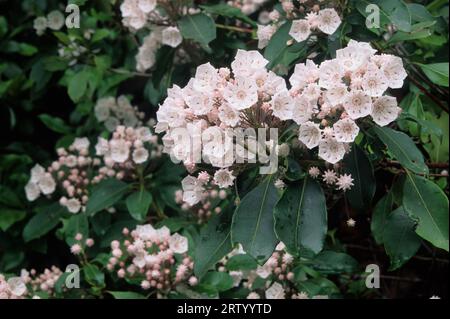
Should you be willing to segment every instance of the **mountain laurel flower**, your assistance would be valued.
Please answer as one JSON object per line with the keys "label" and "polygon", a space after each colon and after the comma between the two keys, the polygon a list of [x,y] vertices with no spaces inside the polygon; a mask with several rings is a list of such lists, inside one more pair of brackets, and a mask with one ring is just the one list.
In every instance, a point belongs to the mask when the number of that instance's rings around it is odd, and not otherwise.
{"label": "mountain laurel flower", "polygon": [[333,34],[338,28],[341,24],[341,20],[338,14],[335,10],[331,8],[327,8],[319,11],[317,19],[317,27],[323,32],[329,35]]}
{"label": "mountain laurel flower", "polygon": [[133,160],[136,164],[140,164],[146,162],[149,156],[147,149],[141,147],[134,150],[132,156]]}
{"label": "mountain laurel flower", "polygon": [[280,283],[276,282],[275,282],[265,291],[265,295],[267,299],[285,299],[285,291],[283,287]]}
{"label": "mountain laurel flower", "polygon": [[305,122],[300,126],[299,133],[299,140],[309,149],[315,148],[319,145],[321,138],[321,130],[319,125],[315,123],[311,122]]}
{"label": "mountain laurel flower", "polygon": [[177,233],[175,233],[170,237],[168,241],[169,245],[169,248],[174,252],[178,254],[183,254],[187,252],[188,250],[188,242],[187,238]]}
{"label": "mountain laurel flower", "polygon": [[257,33],[258,43],[258,49],[262,49],[266,47],[269,43],[273,35],[276,31],[277,30],[275,26],[271,25],[258,25]]}
{"label": "mountain laurel flower", "polygon": [[232,186],[234,182],[235,176],[233,176],[233,172],[228,170],[229,169],[219,169],[214,175],[214,183],[220,187],[221,188],[228,188]]}
{"label": "mountain laurel flower", "polygon": [[293,20],[291,28],[288,34],[298,42],[300,42],[304,41],[310,36],[311,32],[310,25],[308,21],[304,19],[300,19],[302,20]]}
{"label": "mountain laurel flower", "polygon": [[402,109],[398,106],[396,98],[388,96],[382,96],[375,100],[373,104],[372,113],[371,111],[371,116],[375,123],[381,126],[385,126],[389,124],[395,120],[399,115]]}
{"label": "mountain laurel flower", "polygon": [[345,118],[340,120],[333,125],[333,129],[334,135],[337,141],[339,142],[350,143],[354,141],[359,133],[360,130],[358,126],[353,120],[349,118]]}
{"label": "mountain laurel flower", "polygon": [[34,19],[33,24],[33,26],[36,31],[37,35],[41,36],[42,35],[43,35],[48,26],[48,22],[46,17],[42,16]]}
{"label": "mountain laurel flower", "polygon": [[343,105],[350,118],[354,120],[360,118],[365,117],[371,114],[372,110],[372,99],[367,94],[362,91],[354,90],[348,94],[345,100]]}
{"label": "mountain laurel flower", "polygon": [[183,39],[181,34],[178,28],[176,27],[166,27],[162,32],[162,44],[167,45],[173,48],[177,47],[182,43]]}
{"label": "mountain laurel flower", "polygon": [[47,16],[47,24],[48,28],[49,28],[56,31],[61,29],[64,25],[65,21],[65,17],[64,17],[63,13],[57,10],[53,10],[55,11],[51,11]]}

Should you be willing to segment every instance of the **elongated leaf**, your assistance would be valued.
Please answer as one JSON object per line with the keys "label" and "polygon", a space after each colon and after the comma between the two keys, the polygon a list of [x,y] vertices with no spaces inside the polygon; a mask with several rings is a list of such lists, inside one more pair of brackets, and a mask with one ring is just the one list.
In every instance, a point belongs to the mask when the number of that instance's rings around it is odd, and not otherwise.
{"label": "elongated leaf", "polygon": [[152,202],[152,196],[149,192],[144,189],[137,191],[128,196],[126,200],[126,204],[131,216],[135,219],[139,221],[143,221],[147,214],[150,206]]}
{"label": "elongated leaf", "polygon": [[347,197],[351,206],[357,210],[361,211],[371,205],[371,202],[375,193],[376,187],[376,182],[373,170],[373,167],[369,159],[363,150],[358,145],[354,144],[351,151],[344,160],[344,172],[351,175],[354,180],[354,185],[351,189],[347,191]]}
{"label": "elongated leaf", "polygon": [[194,271],[196,276],[200,278],[221,259],[232,250],[232,247],[230,233],[230,221],[231,217],[229,213],[225,212],[225,214],[215,216],[209,220],[207,225],[200,231],[199,241],[196,243],[194,257],[195,255]]}
{"label": "elongated leaf", "polygon": [[34,239],[39,238],[46,234],[60,223],[60,219],[66,210],[65,208],[58,203],[55,203],[51,205],[44,208],[31,218],[25,227],[23,231],[23,237],[26,242],[28,242]]}
{"label": "elongated leaf", "polygon": [[357,271],[359,267],[358,262],[354,258],[347,254],[331,251],[324,251],[319,254],[312,260],[313,264],[312,266],[315,270],[324,274],[333,274],[352,273]]}
{"label": "elongated leaf", "polygon": [[411,138],[405,134],[401,132],[399,132],[387,127],[381,127],[375,126],[373,129],[375,132],[391,153],[404,167],[416,173],[428,173],[428,168],[425,163],[422,153],[418,150]]}
{"label": "elongated leaf", "polygon": [[277,190],[273,184],[272,178],[270,177],[257,187],[248,193],[242,200],[234,213],[231,229],[232,242],[237,243],[241,243],[245,251],[260,263],[264,263],[270,256],[273,252],[278,241],[274,231],[274,224],[273,211],[278,199]]}
{"label": "elongated leaf", "polygon": [[449,87],[449,63],[436,63],[434,64],[418,64],[421,68],[422,70],[433,83],[437,84],[442,86]]}
{"label": "elongated leaf", "polygon": [[449,206],[448,199],[441,189],[437,185],[423,177],[416,176],[408,172],[406,181],[404,186],[403,197],[403,204],[405,209],[418,223],[416,230],[417,234],[430,242],[435,246],[442,249],[449,250]]}
{"label": "elongated leaf", "polygon": [[375,207],[373,212],[371,224],[371,231],[373,236],[375,240],[378,244],[382,244],[384,242],[383,238],[383,234],[386,223],[387,218],[389,214],[392,210],[394,203],[394,196],[393,192],[390,192],[381,199],[379,201]]}
{"label": "elongated leaf", "polygon": [[97,266],[88,263],[83,267],[83,271],[86,281],[90,284],[95,287],[104,287],[105,285],[104,281],[105,279],[105,275]]}
{"label": "elongated leaf", "polygon": [[129,187],[127,184],[116,179],[108,179],[101,182],[93,188],[92,193],[87,204],[86,210],[86,214],[91,216],[100,211],[108,208],[112,206],[117,202],[124,196],[127,191]]}
{"label": "elongated leaf", "polygon": [[89,232],[89,225],[87,217],[85,213],[79,213],[69,218],[65,225],[64,230],[64,234],[67,242],[70,246],[76,243],[75,236],[80,233],[83,237],[83,239],[87,239]]}
{"label": "elongated leaf", "polygon": [[21,210],[4,207],[0,206],[0,230],[5,231],[17,222],[22,220],[25,218],[26,214],[24,210]]}
{"label": "elongated leaf", "polygon": [[216,28],[214,20],[210,17],[202,13],[192,15],[187,15],[182,18],[178,23],[179,28],[183,38],[187,39],[191,39],[205,46],[205,47],[212,41],[216,38]]}
{"label": "elongated leaf", "polygon": [[415,255],[421,244],[420,237],[414,232],[415,223],[407,214],[403,207],[400,207],[388,214],[384,227],[383,236],[384,244],[386,251],[390,258],[391,263],[390,270],[394,270],[400,267],[413,256]]}
{"label": "elongated leaf", "polygon": [[221,4],[209,5],[202,5],[200,6],[205,12],[209,13],[237,19],[247,23],[255,27],[257,26],[257,23],[251,19],[240,10],[241,9],[236,8],[224,3],[219,3]]}
{"label": "elongated leaf", "polygon": [[325,197],[319,185],[314,181],[307,177],[297,184],[291,185],[287,188],[275,208],[275,228],[278,238],[285,244],[289,251],[299,254],[302,249],[308,249],[317,254],[322,250],[327,230],[327,215]]}
{"label": "elongated leaf", "polygon": [[264,57],[269,61],[269,65],[267,66],[269,69],[277,65],[282,58],[284,54],[287,47],[287,41],[291,39],[289,33],[291,26],[291,22],[287,22],[282,25],[272,37],[269,43],[264,52]]}
{"label": "elongated leaf", "polygon": [[48,115],[49,114],[41,114],[40,116],[39,114],[39,119],[50,129],[58,133],[65,134],[69,134],[73,131],[72,130],[62,119]]}

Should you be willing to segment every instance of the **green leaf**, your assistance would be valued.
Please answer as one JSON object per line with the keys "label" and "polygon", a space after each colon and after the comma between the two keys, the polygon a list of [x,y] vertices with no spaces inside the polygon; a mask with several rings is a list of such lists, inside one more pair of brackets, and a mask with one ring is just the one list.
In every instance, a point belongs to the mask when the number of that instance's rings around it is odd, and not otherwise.
{"label": "green leaf", "polygon": [[83,71],[77,73],[71,77],[68,83],[68,93],[73,102],[79,102],[81,98],[85,95],[88,86],[89,74],[90,73]]}
{"label": "green leaf", "polygon": [[257,187],[251,191],[244,197],[234,213],[231,228],[232,243],[241,243],[245,251],[257,260],[260,264],[265,262],[272,254],[278,241],[274,231],[274,224],[273,211],[278,199],[278,195],[277,190],[273,184],[271,175],[266,181],[262,183]]}
{"label": "green leaf", "polygon": [[269,62],[268,68],[270,69],[277,65],[282,58],[285,52],[287,47],[287,43],[291,38],[289,33],[292,24],[290,21],[283,24],[272,37],[264,52],[264,56]]}
{"label": "green leaf", "polygon": [[317,254],[322,250],[327,230],[327,214],[325,197],[319,184],[307,177],[299,183],[288,186],[275,208],[275,230],[278,237],[286,246],[289,250],[296,254],[300,253],[302,249],[307,249]]}
{"label": "green leaf", "polygon": [[230,235],[230,217],[228,213],[217,215],[211,218],[208,222],[206,226],[201,229],[199,239],[195,246],[194,259],[195,260],[194,267],[194,273],[200,278],[221,259],[232,250]]}
{"label": "green leaf", "polygon": [[442,86],[449,87],[449,64],[448,62],[446,63],[424,64],[417,63],[421,68],[422,70],[432,82],[438,85]]}
{"label": "green leaf", "polygon": [[1,230],[6,232],[11,226],[20,221],[24,219],[26,215],[25,211],[21,210],[13,209],[5,207],[0,207],[0,228]]}
{"label": "green leaf", "polygon": [[205,286],[213,289],[219,292],[225,291],[231,289],[233,286],[233,280],[231,276],[227,273],[223,272],[211,271],[213,272],[208,272],[202,279],[200,283],[201,286]]}
{"label": "green leaf", "polygon": [[178,25],[183,38],[187,39],[191,39],[207,47],[210,42],[216,39],[216,26],[214,20],[210,17],[204,14],[201,13],[193,15],[187,15],[178,21]]}
{"label": "green leaf", "polygon": [[390,270],[394,270],[400,267],[413,256],[415,255],[421,244],[421,240],[414,231],[415,223],[407,214],[403,207],[399,207],[387,216],[385,226],[384,224],[383,238],[385,249],[390,258],[391,263]]}
{"label": "green leaf", "polygon": [[64,231],[65,238],[68,245],[70,246],[76,243],[75,236],[80,233],[83,237],[83,240],[87,239],[89,235],[89,225],[87,217],[85,213],[81,212],[73,216],[71,216],[65,224]]}
{"label": "green leaf", "polygon": [[213,14],[220,15],[226,17],[235,18],[244,22],[256,28],[257,24],[257,23],[251,19],[240,10],[241,9],[236,8],[224,3],[219,3],[221,4],[209,5],[200,5],[200,6],[205,12]]}
{"label": "green leaf", "polygon": [[121,199],[129,189],[129,185],[123,182],[116,179],[108,179],[101,182],[93,188],[89,199],[87,204],[86,211],[87,215],[91,216],[104,209],[111,207]]}
{"label": "green leaf", "polygon": [[106,291],[110,294],[116,299],[147,299],[147,297],[141,294],[135,292],[125,291]]}
{"label": "green leaf", "polygon": [[83,271],[86,281],[91,285],[95,287],[104,287],[105,285],[104,281],[105,279],[105,275],[97,266],[88,263],[83,267]]}
{"label": "green leaf", "polygon": [[416,146],[409,136],[401,132],[399,132],[387,127],[382,127],[374,126],[373,130],[381,140],[387,147],[391,154],[406,168],[416,173],[428,173],[428,168],[425,163],[422,153],[418,150]]}
{"label": "green leaf", "polygon": [[152,202],[152,196],[146,189],[142,189],[139,191],[137,191],[129,195],[126,200],[126,204],[131,216],[135,219],[139,221],[144,221],[147,214],[150,206]]}
{"label": "green leaf", "polygon": [[62,216],[66,209],[58,203],[55,203],[42,209],[35,215],[29,220],[27,224],[23,230],[23,237],[26,242],[28,242],[34,239],[39,238],[43,236],[58,225]]}
{"label": "green leaf", "polygon": [[373,211],[371,223],[371,231],[374,238],[378,245],[384,242],[383,238],[383,234],[389,213],[391,212],[394,204],[394,193],[389,191],[383,198],[379,200]]}
{"label": "green leaf", "polygon": [[233,256],[227,260],[226,266],[227,270],[234,271],[251,270],[256,269],[258,265],[257,264],[255,260],[250,256],[246,254],[240,254]]}
{"label": "green leaf", "polygon": [[324,251],[319,254],[312,260],[313,264],[312,267],[317,271],[323,274],[334,274],[353,273],[359,270],[359,264],[354,258],[347,254],[327,250],[329,251]]}
{"label": "green leaf", "polygon": [[40,117],[39,118],[45,125],[47,127],[53,131],[62,134],[70,134],[72,131],[71,127],[66,124],[62,119],[46,114],[42,114],[38,116]]}
{"label": "green leaf", "polygon": [[372,164],[364,151],[360,147],[355,144],[353,144],[351,152],[346,156],[343,162],[344,166],[344,173],[351,174],[354,181],[354,186],[349,190],[346,193],[351,206],[360,212],[370,206],[376,189],[376,182]]}
{"label": "green leaf", "polygon": [[0,38],[2,38],[8,31],[8,23],[5,17],[4,16],[0,16]]}
{"label": "green leaf", "polygon": [[407,179],[404,186],[403,197],[403,202],[404,208],[412,218],[416,219],[418,223],[416,233],[423,238],[427,240],[437,247],[449,251],[449,205],[447,196],[437,185],[423,177],[416,176],[407,171]]}

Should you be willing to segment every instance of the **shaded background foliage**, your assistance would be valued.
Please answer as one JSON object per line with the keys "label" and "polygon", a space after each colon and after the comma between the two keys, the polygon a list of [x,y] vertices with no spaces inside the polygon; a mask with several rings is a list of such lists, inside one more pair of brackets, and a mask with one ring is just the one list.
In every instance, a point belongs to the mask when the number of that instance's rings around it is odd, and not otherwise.
{"label": "shaded background foliage", "polygon": [[[134,70],[134,58],[138,47],[130,33],[121,26],[118,4],[113,1],[71,1],[81,5],[81,22],[83,31],[87,26],[98,32],[98,41],[87,41],[89,51],[100,50],[98,54],[89,54],[71,68],[57,57],[57,44],[64,41],[65,28],[59,35],[49,33],[37,38],[32,25],[34,18],[60,6],[60,1],[33,0],[12,1],[0,0],[0,214],[5,213],[0,218],[0,272],[18,272],[23,267],[41,269],[56,264],[62,267],[77,260],[68,251],[67,246],[55,231],[28,242],[24,241],[22,231],[35,213],[35,207],[27,202],[23,189],[29,178],[29,169],[36,163],[49,163],[54,158],[55,146],[68,145],[75,136],[95,136],[97,132],[92,110],[96,100],[102,96],[126,94],[133,97],[132,102],[153,118],[158,105],[166,95],[166,89],[173,84],[185,85],[199,64],[212,60],[217,67],[228,66],[237,48],[254,49],[257,43],[251,33],[244,33],[218,28],[216,37],[209,45],[211,50],[204,50],[193,40],[188,49],[194,50],[192,63],[173,66],[173,49],[165,47],[159,51],[155,70],[147,74],[137,74]],[[380,51],[403,56],[409,74],[408,83],[396,93],[404,112],[397,126],[412,137],[432,170],[432,179],[448,195],[448,180],[443,171],[448,170],[448,24],[448,1],[370,1],[388,9],[382,11],[382,29],[368,30],[365,26],[365,7],[369,1],[351,1],[338,1],[343,11],[343,24],[333,36],[320,38],[315,44],[299,43],[286,47],[288,28],[282,28],[276,33],[264,53],[271,66],[280,73],[288,74],[294,64],[303,61],[311,52],[319,50],[318,60],[334,57],[337,49],[344,47],[348,39],[370,41]],[[362,201],[360,194],[349,194],[344,198],[337,199],[328,210],[328,231],[325,243],[325,251],[345,252],[359,262],[349,266],[352,270],[350,275],[343,275],[338,271],[323,266],[322,270],[340,289],[344,296],[374,298],[427,298],[432,295],[448,296],[448,259],[448,253],[421,239],[419,251],[403,267],[387,272],[394,264],[378,241],[374,240],[372,218],[376,204],[392,189],[394,201],[399,198],[399,182],[403,168],[396,163],[380,160],[373,174],[367,173],[371,181]],[[366,290],[361,274],[366,264],[379,263],[382,273],[381,290]],[[82,90],[70,81],[84,72],[94,79],[90,88]],[[379,160],[382,146],[378,138],[361,144],[371,146],[373,160]],[[233,23],[234,19],[220,14],[214,16],[217,24]],[[346,227],[345,222],[349,217],[355,219],[358,225],[355,229]],[[176,172],[170,178],[180,182],[182,173]],[[324,256],[339,266],[337,256]],[[198,4],[214,4],[220,1],[194,1]],[[408,7],[409,17],[405,19],[403,5]],[[244,185],[243,193],[247,192],[255,185]],[[437,71],[429,66],[444,63]],[[50,115],[50,121],[43,120],[43,114]],[[177,214],[168,207],[167,215]],[[138,42],[144,35],[138,33],[136,37]],[[249,17],[257,21],[257,14]],[[355,164],[363,164],[359,157]]]}

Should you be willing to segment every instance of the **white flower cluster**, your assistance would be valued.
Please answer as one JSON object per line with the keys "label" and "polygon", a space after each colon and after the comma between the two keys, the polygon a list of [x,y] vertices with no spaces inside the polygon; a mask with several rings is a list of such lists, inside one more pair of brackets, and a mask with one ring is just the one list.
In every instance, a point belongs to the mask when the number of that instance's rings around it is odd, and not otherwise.
{"label": "white flower cluster", "polygon": [[263,266],[259,266],[254,270],[228,270],[227,265],[230,259],[237,255],[246,254],[241,245],[238,246],[219,262],[218,270],[222,272],[227,272],[233,279],[235,288],[241,286],[251,291],[247,297],[249,299],[261,299],[263,297],[267,299],[286,299],[288,298],[297,299],[305,295],[292,288],[295,277],[293,270],[295,268],[294,257],[286,252],[284,243],[280,242],[271,256]]}
{"label": "white flower cluster", "polygon": [[[88,52],[88,50],[84,45],[80,44],[80,43],[79,39],[73,36],[69,36],[69,41],[71,41],[67,44],[63,44],[59,43],[58,46],[58,55],[63,59],[69,61],[69,66],[72,66],[76,64],[81,56],[87,52]],[[91,52],[94,53],[98,53],[100,49],[96,49]]]}
{"label": "white flower cluster", "polygon": [[[57,151],[59,157],[46,169],[37,164],[31,169],[31,177],[25,188],[26,196],[29,201],[35,201],[41,194],[48,195],[54,193],[58,185],[62,189],[64,194],[59,200],[60,204],[68,209],[69,212],[76,213],[83,211],[88,200],[88,187],[93,182],[91,178],[91,168],[98,167],[101,163],[100,159],[90,157],[89,154],[90,141],[86,138],[76,138],[68,149],[60,148]],[[102,178],[98,177],[98,181]]]}
{"label": "white flower cluster", "polygon": [[31,295],[37,292],[44,292],[50,296],[54,295],[55,285],[60,277],[63,273],[60,268],[54,266],[49,267],[51,268],[46,268],[43,272],[39,274],[33,269],[29,271],[22,269],[20,276],[22,282],[29,286],[31,291],[27,295]]}
{"label": "white flower cluster", "polygon": [[5,299],[23,299],[24,296],[27,292],[27,288],[25,284],[21,278],[19,277],[15,277],[9,278],[7,281],[4,275],[0,274],[0,300]]}
{"label": "white flower cluster", "polygon": [[[209,63],[198,66],[195,78],[191,79],[185,89],[175,86],[168,91],[168,96],[157,112],[157,121],[156,132],[166,132],[163,139],[165,151],[184,163],[188,168],[195,162],[193,158],[200,152],[206,161],[216,167],[223,168],[230,167],[235,161],[237,156],[234,152],[234,146],[242,150],[243,146],[235,145],[227,139],[227,129],[236,127],[253,128],[262,123],[263,119],[272,107],[271,101],[276,92],[282,92],[287,91],[284,79],[265,69],[267,62],[259,52],[239,50],[232,66],[233,75],[228,68],[216,69]],[[193,136],[200,134],[204,143],[191,147],[190,143],[180,143],[177,139],[177,128],[185,128]],[[215,177],[218,185],[225,187],[233,178],[228,171],[224,170]],[[225,143],[215,143],[213,138],[218,135],[224,136]],[[250,119],[250,113],[258,113],[260,118]],[[251,156],[250,152],[239,152],[245,156]]]}
{"label": "white flower cluster", "polygon": [[65,20],[63,13],[57,10],[54,10],[49,13],[45,18],[45,16],[41,16],[36,18],[33,23],[33,26],[36,31],[36,34],[40,36],[44,34],[47,28],[48,28],[54,31],[58,31],[59,30],[64,26]]}
{"label": "white flower cluster", "polygon": [[137,165],[144,164],[150,158],[160,157],[162,151],[162,147],[155,149],[150,154],[145,144],[152,144],[157,146],[157,136],[152,134],[148,127],[141,127],[135,128],[122,126],[118,126],[114,132],[110,140],[100,137],[95,147],[96,151],[96,155],[101,156],[105,165],[98,171],[103,174],[113,177],[114,176],[119,179],[123,179],[127,173],[133,171]]}
{"label": "white flower cluster", "polygon": [[108,131],[114,132],[119,125],[122,125],[128,127],[135,127],[142,126],[145,116],[145,112],[140,112],[136,106],[132,106],[129,100],[126,96],[122,95],[117,98],[111,97],[105,97],[98,100],[94,108],[95,115],[99,123],[103,123]]}
{"label": "white flower cluster", "polygon": [[170,26],[168,27],[154,27],[149,35],[148,35],[143,39],[143,43],[141,47],[139,47],[138,53],[136,56],[136,68],[138,72],[143,72],[151,68],[156,62],[156,54],[159,48],[161,48],[164,44],[174,48],[178,47],[182,42],[183,38],[178,28],[174,26]]}
{"label": "white flower cluster", "polygon": [[[220,190],[218,193],[214,186],[218,186],[220,188],[228,188],[233,185],[235,177],[229,169],[220,169],[215,172],[211,186],[209,174],[203,171],[199,173],[197,177],[189,175],[182,180],[182,200],[189,206],[193,206],[201,202],[205,202],[209,197],[214,198],[218,195],[221,200],[225,199],[227,195],[226,190]],[[216,211],[216,213],[220,213],[220,210]]]}
{"label": "white flower cluster", "polygon": [[[268,14],[268,20],[272,22],[272,23],[266,25],[262,24],[258,26],[257,36],[259,41],[257,46],[261,49],[267,46],[274,33],[288,20],[292,20],[292,24],[289,33],[292,38],[298,42],[304,41],[314,32],[322,32],[328,35],[332,34],[337,30],[341,23],[341,19],[335,9],[331,8],[320,9],[320,5],[313,5],[309,11],[302,5],[298,9],[291,0],[281,0],[285,15],[283,17],[279,11],[275,10]],[[301,19],[297,19],[300,15],[305,17]],[[306,1],[300,1],[301,4]]]}
{"label": "white flower cluster", "polygon": [[[208,141],[208,136],[218,134],[226,137],[228,128],[280,127],[284,121],[293,121],[299,125],[299,141],[308,149],[319,148],[318,156],[329,163],[334,164],[342,160],[346,152],[359,133],[359,127],[356,121],[370,115],[374,122],[381,126],[387,125],[396,119],[400,111],[395,98],[383,95],[388,88],[401,88],[406,75],[401,58],[391,55],[375,55],[376,51],[367,43],[351,41],[347,47],[337,51],[337,57],[317,65],[310,60],[296,66],[288,89],[285,80],[274,73],[266,70],[265,66],[268,62],[259,52],[239,50],[231,66],[232,72],[226,68],[216,69],[209,63],[199,66],[195,75],[184,88],[175,86],[168,91],[168,96],[158,110],[156,132],[165,132],[163,139],[165,151],[178,160],[182,160],[191,172],[195,169],[194,156],[201,153],[206,163],[221,169],[215,178],[218,185],[225,187],[233,184],[234,177],[230,169],[240,152],[233,152],[239,149],[240,145],[235,145],[227,139]],[[192,177],[183,189],[190,203],[196,203],[200,199],[203,183]],[[193,136],[202,136],[202,143],[192,144],[180,141],[178,137],[178,128],[183,128]]]}
{"label": "white flower cluster", "polygon": [[[198,178],[191,176],[186,177],[182,182],[183,190],[178,190],[175,194],[175,202],[180,205],[183,211],[189,211],[192,215],[196,217],[199,224],[205,222],[214,214],[219,214],[222,210],[220,206],[221,202],[225,200],[228,195],[224,189],[218,190],[216,185],[206,185],[210,180],[209,174],[205,172],[200,172]],[[201,190],[196,191],[194,184],[201,184]]]}
{"label": "white flower cluster", "polygon": [[226,3],[231,6],[239,9],[246,15],[250,15],[259,10],[268,0],[231,0]]}
{"label": "white flower cluster", "polygon": [[140,281],[142,289],[147,290],[152,288],[157,290],[161,293],[167,293],[176,285],[188,279],[193,270],[193,262],[187,254],[188,248],[188,242],[187,238],[177,233],[171,234],[167,227],[156,229],[150,224],[137,226],[136,229],[130,232],[126,228],[122,231],[126,239],[121,242],[117,240],[111,241],[111,256],[107,265],[107,270],[116,272],[118,278],[128,278]]}

